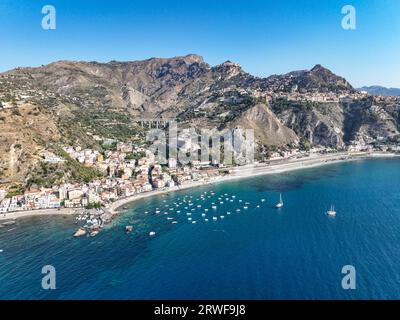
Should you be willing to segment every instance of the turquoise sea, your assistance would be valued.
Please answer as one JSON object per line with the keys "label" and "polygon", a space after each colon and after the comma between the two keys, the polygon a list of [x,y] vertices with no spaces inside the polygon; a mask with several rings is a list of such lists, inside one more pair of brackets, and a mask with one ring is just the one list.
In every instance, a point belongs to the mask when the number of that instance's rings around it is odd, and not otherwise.
{"label": "turquoise sea", "polygon": [[[22,219],[12,226],[0,228],[0,283],[0,299],[400,299],[400,159],[376,159],[328,165],[322,167],[232,181],[140,200],[134,203],[105,230],[95,237],[72,238],[76,228],[74,217],[39,217]],[[56,270],[56,290],[43,290],[41,286],[41,270],[44,265],[53,265]],[[343,275],[341,271],[344,265],[353,265],[356,270],[356,290],[344,290],[341,285]],[[325,215],[331,204],[335,205],[338,215],[332,218]],[[281,209],[274,208],[280,192],[283,196],[285,206]],[[133,225],[134,229],[129,235],[125,233],[125,225]],[[149,231],[156,231],[156,236],[149,236]],[[188,220],[187,211],[196,224]],[[211,209],[213,201],[218,209]]]}

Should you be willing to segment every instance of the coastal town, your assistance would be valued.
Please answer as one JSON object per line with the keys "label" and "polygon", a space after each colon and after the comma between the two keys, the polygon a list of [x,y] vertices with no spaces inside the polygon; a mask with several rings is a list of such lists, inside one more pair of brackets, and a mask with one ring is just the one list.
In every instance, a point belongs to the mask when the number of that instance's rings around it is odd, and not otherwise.
{"label": "coastal town", "polygon": [[[8,196],[6,190],[0,190],[0,213],[43,209],[72,208],[98,208],[102,205],[106,206],[119,199],[133,196],[155,190],[163,190],[195,181],[202,181],[207,182],[215,180],[229,172],[229,170],[217,167],[198,161],[186,166],[177,166],[176,161],[169,161],[168,165],[163,165],[158,164],[153,154],[142,148],[136,148],[132,145],[127,143],[119,143],[114,151],[107,151],[103,154],[96,150],[67,147],[63,149],[71,158],[86,166],[94,168],[103,174],[103,178],[84,184],[74,184],[68,183],[47,188],[31,187],[20,195]],[[47,151],[43,156],[43,161],[55,164],[66,160]],[[134,159],[131,155],[135,155]]]}
{"label": "coastal town", "polygon": [[[153,152],[148,149],[139,135],[152,128],[152,120],[144,127],[145,118],[131,117],[108,111],[101,113],[94,122],[95,117],[82,111],[95,110],[105,101],[97,100],[105,88],[96,83],[91,91],[82,96],[72,92],[54,91],[37,87],[24,70],[17,68],[14,72],[0,75],[0,112],[10,113],[10,117],[2,117],[2,122],[13,116],[19,118],[26,112],[27,121],[44,113],[37,107],[43,105],[53,108],[60,104],[67,105],[74,104],[80,107],[72,111],[77,113],[76,118],[68,119],[68,126],[72,126],[78,120],[84,132],[76,141],[88,139],[100,146],[98,149],[79,146],[79,142],[73,146],[61,142],[56,146],[63,146],[61,154],[40,145],[40,163],[57,166],[70,160],[99,174],[97,178],[78,183],[69,182],[52,185],[44,177],[41,184],[22,182],[22,173],[19,182],[24,187],[10,192],[7,179],[0,189],[0,215],[6,218],[8,213],[67,208],[106,209],[116,201],[156,191],[179,189],[194,183],[209,183],[230,175],[241,167],[237,163],[227,164],[211,161],[192,161],[184,166],[172,157],[166,164],[158,162]],[[364,100],[369,100],[367,118],[392,123],[394,118],[389,111],[399,103],[400,97],[372,95],[365,91],[353,89],[345,79],[338,77],[318,64],[313,69],[269,77],[265,79],[251,78],[247,86],[230,83],[210,93],[208,98],[193,108],[188,108],[179,118],[179,124],[191,127],[194,120],[201,117],[210,120],[212,124],[222,128],[235,119],[257,102],[265,103],[270,109],[254,109],[254,116],[260,117],[260,124],[271,116],[270,112],[282,109],[292,110],[293,121],[300,121],[297,125],[286,124],[295,131],[304,130],[296,137],[281,128],[287,116],[282,114],[274,123],[284,142],[274,144],[264,141],[257,141],[257,146],[264,146],[255,162],[266,166],[296,159],[306,159],[321,155],[343,152],[349,157],[356,153],[370,154],[374,152],[399,153],[400,148],[396,138],[396,128],[389,125],[371,135],[360,129],[344,144],[345,128],[334,124],[341,115],[328,120],[326,111],[336,104],[345,108],[348,104],[363,105]],[[25,147],[13,135],[2,143],[11,146],[3,153],[9,156],[0,172],[8,174],[9,182],[15,177],[15,171],[19,170],[29,176],[25,166],[16,167],[16,153],[22,155]],[[212,69],[222,75],[251,77],[243,73],[239,64],[226,62]],[[314,120],[304,125],[296,110],[311,111],[314,104],[316,109],[309,118]],[[187,148],[188,153],[195,151],[187,139],[177,143],[180,149]],[[155,121],[157,129],[164,127],[168,120],[161,117]],[[108,139],[113,148],[101,149]],[[37,159],[35,152],[30,151],[29,160]],[[254,118],[249,122],[243,119],[245,125],[253,124]],[[120,141],[113,133],[123,134]],[[134,135],[129,124],[134,124]],[[321,138],[313,142],[316,134]],[[389,110],[384,110],[383,105],[387,105]],[[84,126],[84,117],[89,122]],[[55,130],[49,127],[44,132]],[[219,123],[213,123],[214,119],[219,119]],[[217,109],[221,114],[213,114]],[[262,130],[257,124],[256,130]]]}
{"label": "coastal town", "polygon": [[[105,151],[104,154],[94,150],[77,147],[65,147],[64,150],[70,157],[86,166],[94,168],[103,174],[103,177],[88,183],[75,184],[69,183],[54,186],[50,188],[40,187],[31,187],[22,194],[9,196],[5,190],[0,190],[0,214],[5,215],[10,212],[18,212],[45,209],[78,208],[96,209],[102,207],[106,208],[116,201],[156,190],[176,190],[194,182],[203,183],[210,183],[230,174],[236,170],[239,166],[215,164],[208,162],[193,161],[187,165],[178,165],[176,161],[169,160],[167,165],[159,165],[153,153],[141,147],[136,147],[128,143],[117,143],[115,151]],[[274,152],[270,154],[268,161],[261,163],[267,165],[289,161],[293,159],[306,159],[314,156],[326,154],[336,154],[333,149],[322,147],[306,150],[294,149],[283,152]],[[349,156],[362,152],[366,154],[376,152],[383,152],[400,153],[400,146],[381,146],[377,149],[371,146],[349,145],[345,154]],[[43,155],[43,162],[59,163],[65,160],[48,152]]]}

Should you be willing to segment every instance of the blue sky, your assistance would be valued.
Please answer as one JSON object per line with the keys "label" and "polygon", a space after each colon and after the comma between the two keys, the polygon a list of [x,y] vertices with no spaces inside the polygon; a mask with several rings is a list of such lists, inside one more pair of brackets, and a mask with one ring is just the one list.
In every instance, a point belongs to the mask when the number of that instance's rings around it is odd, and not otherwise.
{"label": "blue sky", "polygon": [[[400,0],[259,0],[168,0],[116,0],[112,1],[100,0],[0,0],[0,72],[19,66],[37,66],[58,60],[82,60],[106,62],[112,60],[135,60],[153,57],[168,57],[193,53],[201,54],[209,64],[214,65],[230,60],[240,63],[247,72],[259,76],[265,76],[303,69],[309,69],[318,63],[345,77],[355,86],[375,84],[400,88]],[[54,5],[57,11],[57,30],[45,30],[41,29],[42,7],[48,4]],[[341,26],[341,9],[346,3],[356,7],[357,30],[344,30]]]}

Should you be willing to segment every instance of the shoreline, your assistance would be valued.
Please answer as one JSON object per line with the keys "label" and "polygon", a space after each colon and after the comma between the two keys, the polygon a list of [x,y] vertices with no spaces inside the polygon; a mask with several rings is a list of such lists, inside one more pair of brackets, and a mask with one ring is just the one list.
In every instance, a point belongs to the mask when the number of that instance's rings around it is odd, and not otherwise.
{"label": "shoreline", "polygon": [[293,161],[283,161],[282,163],[274,164],[263,164],[238,167],[233,169],[233,173],[215,180],[209,181],[195,181],[182,186],[164,190],[159,190],[151,191],[147,193],[133,196],[118,200],[111,204],[108,208],[113,215],[117,214],[121,211],[122,207],[138,200],[153,196],[179,191],[195,187],[204,186],[233,180],[244,179],[263,175],[276,174],[298,170],[318,167],[326,165],[359,160],[382,158],[391,158],[400,157],[400,154],[388,153],[354,154],[353,155],[336,153],[332,155],[326,155],[308,158],[304,158]]}
{"label": "shoreline", "polygon": [[[360,160],[382,158],[389,158],[400,157],[400,154],[388,153],[362,153],[358,154],[336,153],[337,154],[318,155],[306,158],[278,160],[272,164],[259,164],[233,168],[232,173],[217,179],[209,181],[195,181],[179,186],[167,189],[150,191],[142,194],[135,195],[117,200],[105,208],[114,216],[121,211],[122,207],[138,200],[150,197],[188,189],[201,186],[205,186],[217,183],[225,182],[233,180],[249,178],[263,175],[276,174],[298,170],[318,167],[330,164]],[[10,220],[34,216],[54,215],[65,216],[78,214],[76,213],[84,208],[62,208],[58,209],[43,209],[24,211],[19,211],[0,214],[0,221],[5,220]]]}
{"label": "shoreline", "polygon": [[81,208],[62,208],[58,209],[50,208],[48,209],[40,209],[21,211],[17,211],[5,213],[1,213],[0,215],[0,223],[2,222],[1,221],[12,220],[20,218],[32,217],[37,216],[45,216],[49,215],[58,216],[69,216],[73,215],[78,214],[79,209],[83,209]]}

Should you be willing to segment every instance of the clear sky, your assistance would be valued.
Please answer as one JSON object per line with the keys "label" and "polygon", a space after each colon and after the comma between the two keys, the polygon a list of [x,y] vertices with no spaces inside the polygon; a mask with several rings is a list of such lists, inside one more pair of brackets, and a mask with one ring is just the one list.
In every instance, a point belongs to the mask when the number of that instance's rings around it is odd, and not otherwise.
{"label": "clear sky", "polygon": [[[400,0],[245,0],[112,0],[0,0],[0,72],[19,66],[37,66],[58,60],[82,60],[106,62],[112,60],[135,60],[153,57],[168,57],[193,53],[201,54],[209,64],[214,65],[230,60],[240,63],[246,72],[259,76],[284,73],[294,70],[309,69],[318,63],[345,77],[356,87],[364,85],[381,85],[400,88]],[[344,30],[341,25],[342,15],[341,8],[348,3],[356,7],[357,30]],[[57,11],[57,30],[42,30],[42,6],[53,4]]]}

